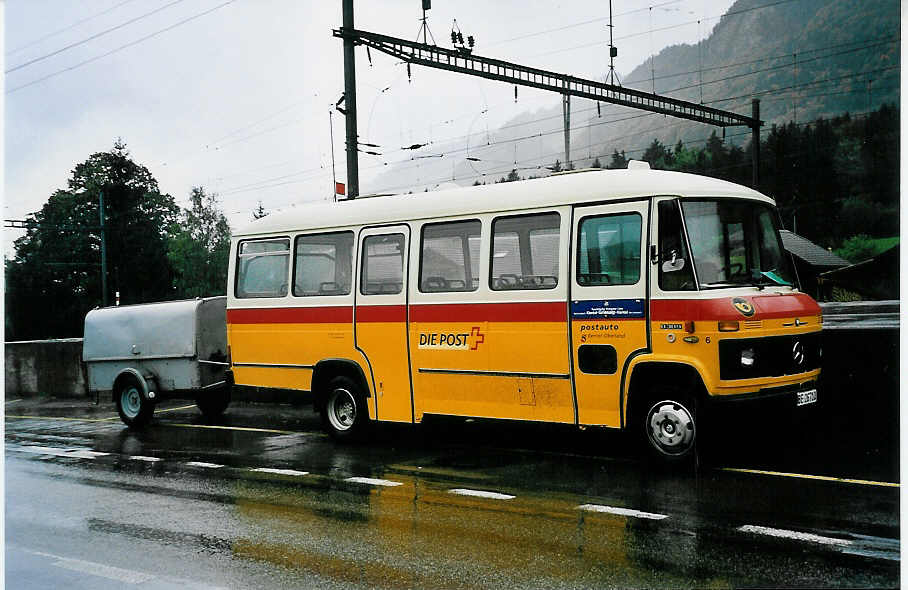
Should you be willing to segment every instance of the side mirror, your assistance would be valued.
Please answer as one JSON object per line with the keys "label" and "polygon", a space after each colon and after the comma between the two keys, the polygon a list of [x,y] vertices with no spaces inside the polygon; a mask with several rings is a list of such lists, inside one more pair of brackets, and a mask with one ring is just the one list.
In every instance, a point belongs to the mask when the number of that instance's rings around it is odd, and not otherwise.
{"label": "side mirror", "polygon": [[678,250],[672,250],[671,259],[663,262],[661,266],[661,271],[667,273],[682,270],[685,266],[685,259],[678,257]]}

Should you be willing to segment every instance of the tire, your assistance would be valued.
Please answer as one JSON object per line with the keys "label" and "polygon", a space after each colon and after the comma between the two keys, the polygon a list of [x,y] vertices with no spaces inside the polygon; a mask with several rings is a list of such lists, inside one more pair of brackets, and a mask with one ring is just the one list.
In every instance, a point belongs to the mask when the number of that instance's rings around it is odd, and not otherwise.
{"label": "tire", "polygon": [[201,394],[196,399],[196,405],[206,419],[211,419],[220,417],[228,407],[231,401],[231,387],[222,387]]}
{"label": "tire", "polygon": [[118,413],[122,421],[130,428],[136,429],[144,427],[151,419],[154,413],[155,404],[144,396],[142,387],[136,378],[130,376],[122,379],[116,384],[114,398]]}
{"label": "tire", "polygon": [[636,426],[639,430],[648,453],[651,458],[664,463],[680,463],[695,459],[698,429],[696,405],[692,399],[681,396],[651,398],[659,401],[643,404],[644,412],[638,414],[638,422]]}
{"label": "tire", "polygon": [[324,403],[321,409],[321,415],[323,427],[333,439],[340,441],[348,441],[359,440],[364,436],[368,426],[369,420],[365,397],[360,386],[350,378],[344,377],[337,377],[329,382]]}

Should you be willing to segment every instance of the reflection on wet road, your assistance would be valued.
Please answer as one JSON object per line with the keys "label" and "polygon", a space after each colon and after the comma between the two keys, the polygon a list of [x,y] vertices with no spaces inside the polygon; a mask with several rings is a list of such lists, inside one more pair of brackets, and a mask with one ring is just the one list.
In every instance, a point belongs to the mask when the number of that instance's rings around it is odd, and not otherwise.
{"label": "reflection on wet road", "polygon": [[146,432],[132,433],[98,409],[72,408],[57,412],[38,407],[6,419],[6,493],[7,587],[123,587],[322,587],[519,588],[799,586],[888,587],[899,585],[898,479],[855,477],[892,474],[859,468],[817,479],[775,469],[727,470],[719,463],[680,473],[656,469],[618,450],[610,455],[589,447],[606,443],[620,448],[621,438],[565,435],[559,429],[439,424],[416,429],[384,428],[367,444],[343,447],[322,436],[309,409],[240,404],[221,424],[203,424],[192,408],[175,403]]}

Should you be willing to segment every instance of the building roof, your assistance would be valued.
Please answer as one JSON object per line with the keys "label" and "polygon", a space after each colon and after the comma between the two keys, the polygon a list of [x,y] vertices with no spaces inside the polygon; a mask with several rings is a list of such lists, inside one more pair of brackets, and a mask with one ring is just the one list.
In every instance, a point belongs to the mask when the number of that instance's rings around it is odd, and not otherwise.
{"label": "building roof", "polygon": [[291,232],[310,229],[324,229],[393,223],[405,220],[415,220],[548,207],[629,198],[669,195],[685,197],[726,197],[751,198],[773,203],[772,199],[749,188],[726,181],[686,173],[652,170],[597,170],[557,175],[536,179],[488,185],[464,187],[421,193],[356,199],[351,201],[302,203],[283,211],[276,211],[235,232],[234,236],[252,236]]}
{"label": "building roof", "polygon": [[806,262],[812,266],[820,268],[837,268],[850,265],[851,263],[843,258],[827,250],[805,238],[788,230],[780,230],[781,238],[785,249],[797,258]]}

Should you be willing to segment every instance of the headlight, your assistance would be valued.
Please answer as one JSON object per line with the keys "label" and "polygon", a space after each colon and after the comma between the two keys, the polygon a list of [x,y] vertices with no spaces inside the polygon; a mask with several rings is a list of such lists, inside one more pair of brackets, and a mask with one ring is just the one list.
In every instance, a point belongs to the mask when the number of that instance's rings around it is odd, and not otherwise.
{"label": "headlight", "polygon": [[753,367],[755,360],[755,354],[753,349],[745,349],[741,351],[741,357],[740,361],[742,366],[747,367]]}

